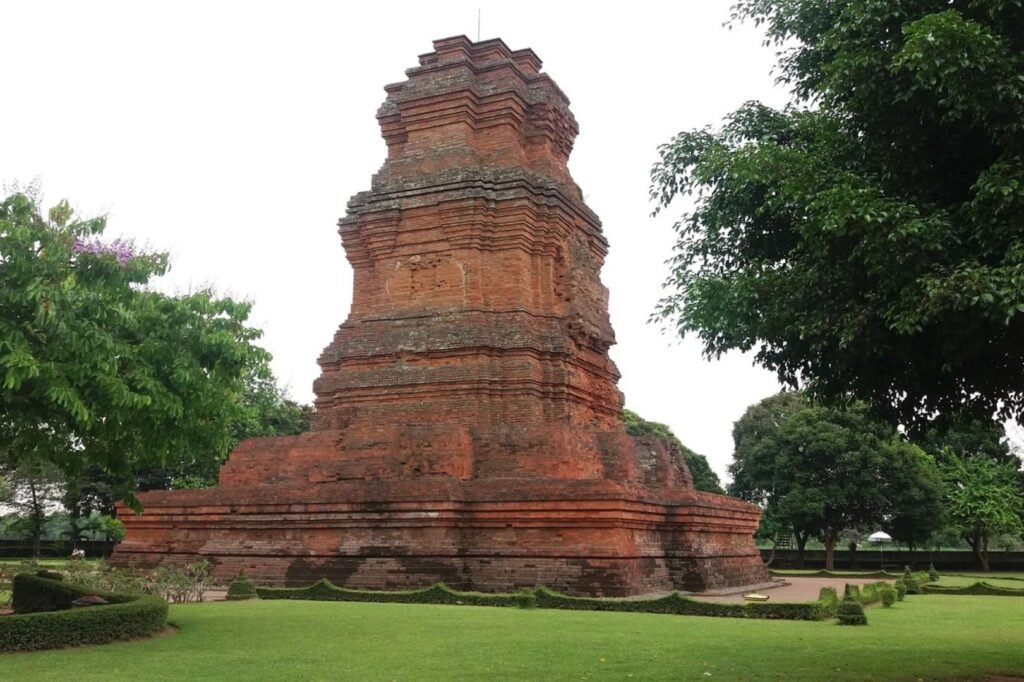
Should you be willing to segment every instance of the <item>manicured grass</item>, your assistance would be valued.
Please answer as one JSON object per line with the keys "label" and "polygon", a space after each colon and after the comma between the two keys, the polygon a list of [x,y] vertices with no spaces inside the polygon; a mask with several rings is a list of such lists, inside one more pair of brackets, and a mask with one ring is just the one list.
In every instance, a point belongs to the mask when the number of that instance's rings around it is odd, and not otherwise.
{"label": "manicured grass", "polygon": [[741,620],[653,615],[447,606],[284,601],[256,601],[172,606],[170,619],[181,631],[165,638],[68,650],[0,656],[4,680],[108,680],[257,679],[261,680],[616,679],[729,680],[908,680],[967,679],[989,673],[1024,674],[1024,608],[1010,598],[917,595],[891,609],[868,608],[869,627],[846,628],[827,623]]}
{"label": "manicured grass", "polygon": [[941,575],[937,584],[941,586],[948,586],[952,587],[969,586],[979,582],[984,582],[995,587],[1003,587],[1011,589],[1024,590],[1024,581],[1013,579],[1000,579],[1000,574],[993,573],[988,575],[983,574],[976,576],[963,576]]}
{"label": "manicured grass", "polygon": [[954,571],[947,574],[941,574],[945,577],[946,575],[953,576],[974,578],[978,580],[999,579],[1013,579],[1017,581],[1024,581],[1024,572],[988,572],[990,573],[965,571],[963,572]]}

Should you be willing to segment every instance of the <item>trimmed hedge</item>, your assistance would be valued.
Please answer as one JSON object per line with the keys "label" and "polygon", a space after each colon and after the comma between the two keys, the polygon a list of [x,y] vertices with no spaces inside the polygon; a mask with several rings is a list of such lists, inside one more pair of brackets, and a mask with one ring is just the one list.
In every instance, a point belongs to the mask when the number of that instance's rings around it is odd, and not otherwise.
{"label": "trimmed hedge", "polygon": [[910,572],[910,568],[906,566],[902,579],[906,587],[906,594],[922,594],[921,587],[931,581],[927,571]]}
{"label": "trimmed hedge", "polygon": [[661,598],[649,600],[588,598],[564,595],[542,587],[535,590],[537,606],[541,608],[648,613],[758,619],[801,620],[819,621],[826,617],[825,609],[819,602],[801,603],[771,603],[767,602],[731,603],[703,602],[687,598],[676,592]]}
{"label": "trimmed hedge", "polygon": [[903,573],[892,573],[884,571],[861,572],[820,570],[814,571],[804,571],[770,570],[770,574],[774,576],[783,577],[829,577],[834,578],[893,579],[901,577]]}
{"label": "trimmed hedge", "polygon": [[96,594],[111,602],[125,602],[129,597],[95,592],[65,582],[26,573],[15,575],[12,584],[13,593],[12,606],[15,614],[28,614],[66,610],[72,607],[71,601],[88,594]]}
{"label": "trimmed hedge", "polygon": [[93,592],[58,581],[29,574],[20,574],[14,577],[14,602],[20,606],[16,614],[0,618],[0,652],[23,651],[56,648],[87,644],[99,644],[121,639],[130,639],[152,634],[166,627],[168,606],[162,599],[149,596],[138,597],[103,593],[98,595],[112,603],[106,605],[71,608],[71,601]]}
{"label": "trimmed hedge", "polygon": [[894,605],[897,599],[897,593],[894,587],[886,583],[883,587],[879,588],[879,594],[880,592],[883,607],[890,608]]}
{"label": "trimmed hedge", "polygon": [[380,591],[360,590],[338,587],[325,578],[308,587],[302,588],[279,588],[257,587],[256,592],[261,599],[286,599],[394,603],[417,603],[527,608],[534,606],[535,600],[534,595],[529,591],[507,594],[491,594],[455,591],[441,583],[422,590],[402,591]]}
{"label": "trimmed hedge", "polygon": [[840,625],[867,625],[867,619],[862,605],[851,598],[844,598],[839,604],[837,611],[837,623]]}
{"label": "trimmed hedge", "polygon": [[243,600],[252,599],[257,597],[255,584],[252,581],[245,573],[243,568],[239,573],[237,577],[230,583],[226,595],[228,600]]}
{"label": "trimmed hedge", "polygon": [[[1020,581],[1024,584],[1024,577],[1011,576],[1003,575],[999,575],[998,579],[1002,580],[1013,581]],[[975,578],[980,577],[975,574],[953,573],[947,573],[944,575],[951,576],[962,577]],[[1023,584],[1021,589],[1024,589],[1024,585]]]}
{"label": "trimmed hedge", "polygon": [[976,582],[969,586],[944,586],[940,584],[927,584],[920,587],[924,594],[930,594],[967,595],[982,596],[1011,596],[1024,597],[1024,589],[1019,589],[999,587],[993,586],[985,582]]}
{"label": "trimmed hedge", "polygon": [[509,594],[490,594],[455,591],[440,583],[424,590],[395,592],[359,590],[338,587],[324,579],[306,588],[276,588],[256,587],[260,599],[298,599],[340,601],[440,604],[529,608],[534,607],[558,609],[673,614],[762,619],[806,620],[817,621],[827,617],[826,611],[819,602],[793,604],[758,602],[741,604],[700,602],[675,593],[656,599],[643,600],[576,597],[561,594],[543,587]]}

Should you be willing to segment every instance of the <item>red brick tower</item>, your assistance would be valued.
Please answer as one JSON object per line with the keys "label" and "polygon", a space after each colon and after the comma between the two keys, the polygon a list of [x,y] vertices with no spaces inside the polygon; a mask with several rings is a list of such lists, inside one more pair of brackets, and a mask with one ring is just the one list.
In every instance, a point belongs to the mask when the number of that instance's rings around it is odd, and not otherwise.
{"label": "red brick tower", "polygon": [[608,248],[596,216],[586,207],[566,165],[578,129],[565,97],[531,50],[510,51],[500,39],[474,43],[459,37],[437,41],[403,83],[387,86],[388,98],[377,114],[389,152],[369,191],[354,196],[339,231],[355,277],[352,311],[320,359],[314,431],[297,437],[245,441],[232,453],[215,490],[144,493],[142,517],[121,514],[129,531],[114,560],[144,565],[207,556],[224,576],[244,567],[263,581],[309,582],[323,576],[351,587],[395,588],[445,582],[455,587],[492,591],[542,584],[575,593],[618,595],[681,589],[702,590],[762,582],[768,577],[752,541],[758,509],[734,499],[694,491],[687,467],[658,441],[630,439],[623,428],[617,370],[606,352],[614,342],[599,272]]}

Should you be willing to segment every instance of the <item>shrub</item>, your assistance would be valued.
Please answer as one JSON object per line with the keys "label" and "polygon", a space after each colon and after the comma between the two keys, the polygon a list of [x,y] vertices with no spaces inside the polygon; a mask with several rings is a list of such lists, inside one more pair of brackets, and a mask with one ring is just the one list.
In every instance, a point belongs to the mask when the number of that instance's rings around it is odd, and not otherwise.
{"label": "shrub", "polygon": [[820,602],[799,604],[771,603],[750,603],[736,604],[699,602],[675,593],[656,599],[641,600],[576,597],[561,594],[543,587],[509,594],[485,594],[455,591],[441,584],[423,590],[398,592],[355,590],[337,587],[325,579],[305,588],[273,588],[257,587],[256,592],[261,599],[303,599],[345,601],[449,604],[459,605],[532,607],[600,611],[633,612],[766,619],[805,620],[822,620],[828,615]]}
{"label": "shrub", "polygon": [[920,594],[920,584],[915,576],[911,572],[909,566],[905,568],[904,574],[902,579],[906,587],[906,594]]}
{"label": "shrub", "polygon": [[142,595],[144,591],[144,581],[142,577],[131,571],[115,568],[102,561],[93,562],[71,562],[64,569],[67,577],[67,581],[91,591],[108,592],[123,594]]}
{"label": "shrub", "polygon": [[14,600],[17,605],[17,614],[0,618],[0,652],[53,648],[85,644],[96,644],[148,635],[160,630],[166,625],[167,603],[153,597],[110,594],[101,595],[111,604],[71,609],[71,601],[92,591],[65,582],[29,574],[20,574],[14,577]]}
{"label": "shrub", "polygon": [[850,599],[859,603],[861,602],[862,598],[860,589],[857,585],[845,584],[844,589],[843,601]]}
{"label": "shrub", "polygon": [[230,584],[228,588],[227,595],[227,600],[243,600],[257,598],[256,588],[253,582],[245,573],[243,567],[237,576]]}
{"label": "shrub", "polygon": [[13,589],[12,607],[16,614],[26,614],[64,610],[72,608],[71,602],[89,591],[64,582],[26,573],[15,575],[12,583]]}
{"label": "shrub", "polygon": [[856,598],[854,594],[859,594],[859,590],[851,589],[857,587],[847,584],[845,590],[844,598],[839,604],[837,611],[837,621],[839,625],[866,625],[867,621],[863,607]]}
{"label": "shrub", "polygon": [[933,563],[931,563],[928,570],[928,574],[929,582],[936,582],[940,579],[940,575],[935,568]]}
{"label": "shrub", "polygon": [[896,590],[890,585],[884,584],[879,590],[883,607],[887,608],[891,608],[894,604],[897,598]]}
{"label": "shrub", "polygon": [[1016,589],[1012,588],[996,587],[984,582],[976,582],[969,586],[960,586],[956,587],[952,586],[934,585],[930,584],[922,586],[922,592],[929,594],[999,596],[1017,596],[1024,597],[1024,589]]}
{"label": "shrub", "polygon": [[897,601],[903,601],[905,597],[907,590],[906,585],[902,578],[899,579],[894,582],[894,588],[896,591],[896,597]]}
{"label": "shrub", "polygon": [[204,560],[197,562],[189,563],[181,567],[170,565],[162,565],[153,571],[145,587],[145,591],[159,596],[169,602],[202,602],[209,588],[210,578],[210,563]]}
{"label": "shrub", "polygon": [[836,617],[839,600],[835,587],[822,587],[819,592],[818,602],[821,606],[825,614],[825,617]]}
{"label": "shrub", "polygon": [[867,619],[862,605],[855,601],[845,599],[839,603],[837,614],[837,623],[840,625],[867,625]]}
{"label": "shrub", "polygon": [[59,611],[6,616],[0,619],[0,652],[46,649],[89,644],[100,644],[121,639],[131,639],[152,634],[166,627],[167,603],[155,597],[141,596],[124,602]]}
{"label": "shrub", "polygon": [[823,569],[815,571],[801,570],[791,570],[782,569],[769,571],[773,576],[786,577],[819,577],[842,578],[867,579],[890,579],[899,577],[901,573],[891,573],[887,571],[840,571]]}
{"label": "shrub", "polygon": [[35,575],[38,577],[44,578],[52,580],[63,581],[64,577],[61,573],[53,571],[43,569],[36,572]]}

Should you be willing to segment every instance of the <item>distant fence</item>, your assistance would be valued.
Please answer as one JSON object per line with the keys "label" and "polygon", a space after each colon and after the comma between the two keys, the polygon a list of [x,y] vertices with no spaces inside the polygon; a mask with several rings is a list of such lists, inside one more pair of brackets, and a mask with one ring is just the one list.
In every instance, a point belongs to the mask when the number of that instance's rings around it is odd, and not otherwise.
{"label": "distant fence", "polygon": [[[74,549],[82,549],[88,558],[104,558],[109,556],[113,551],[115,543],[111,541],[43,541],[40,546],[40,558],[68,558]],[[33,545],[32,541],[20,540],[0,539],[0,558],[31,558],[33,553]]]}
{"label": "distant fence", "polygon": [[[834,553],[835,569],[878,569],[882,563],[888,569],[900,569],[906,565],[926,568],[932,561],[938,571],[978,570],[977,563],[973,553],[969,551],[950,551],[932,552],[921,550],[912,553],[905,550],[885,549],[881,552],[875,548],[862,548],[854,552],[837,548]],[[1024,571],[1024,551],[989,551],[990,569],[994,571]],[[783,569],[799,568],[796,549],[775,550],[771,567]],[[803,568],[822,569],[825,565],[825,550],[806,550],[804,554],[805,559]],[[771,549],[760,549],[762,557],[766,562],[772,557]]]}

